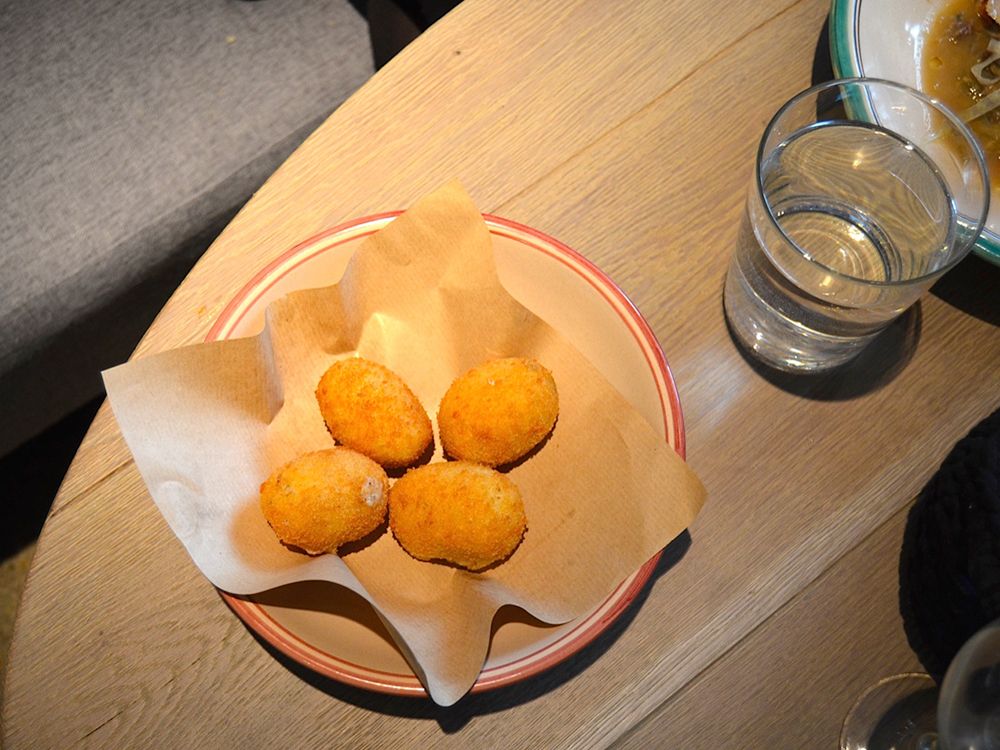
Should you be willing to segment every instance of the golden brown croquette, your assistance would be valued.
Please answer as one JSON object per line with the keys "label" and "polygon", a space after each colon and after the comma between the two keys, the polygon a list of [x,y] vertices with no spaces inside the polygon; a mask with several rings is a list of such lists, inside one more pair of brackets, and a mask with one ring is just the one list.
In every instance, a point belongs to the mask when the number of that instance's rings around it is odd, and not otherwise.
{"label": "golden brown croquette", "polygon": [[279,468],[260,487],[260,504],[265,519],[281,541],[311,554],[334,552],[342,545],[361,538],[378,528],[386,517],[388,494],[388,480],[383,468],[370,459],[348,448],[336,447],[305,454]]}
{"label": "golden brown croquette", "polygon": [[449,456],[494,466],[510,463],[522,457],[538,444],[553,428],[559,412],[558,395],[555,382],[550,371],[533,359],[506,358],[489,361],[472,369],[453,382],[442,399],[438,413],[438,424],[443,448]]}
{"label": "golden brown croquette", "polygon": [[420,402],[400,377],[382,365],[362,358],[355,357],[337,361],[323,375],[316,390],[316,396],[322,416],[332,437],[338,442],[363,454],[385,467],[403,467],[416,462],[427,450],[433,438],[430,419]]}
{"label": "golden brown croquette", "polygon": [[525,512],[519,489],[508,477],[486,466],[469,462],[455,461],[430,464],[410,470],[394,483],[390,491],[389,525],[398,542],[412,557],[427,561],[443,560],[473,571],[481,570],[510,556],[520,543],[526,528]]}

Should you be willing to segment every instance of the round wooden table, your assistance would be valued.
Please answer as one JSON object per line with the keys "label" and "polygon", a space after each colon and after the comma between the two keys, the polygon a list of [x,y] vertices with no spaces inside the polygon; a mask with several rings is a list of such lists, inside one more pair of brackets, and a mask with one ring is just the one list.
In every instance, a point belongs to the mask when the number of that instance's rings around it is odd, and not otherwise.
{"label": "round wooden table", "polygon": [[424,700],[381,696],[316,676],[259,643],[197,570],[152,504],[107,406],[103,406],[69,471],[41,536],[20,609],[5,679],[2,723],[4,747],[598,747],[834,747],[843,718],[860,691],[883,675],[920,668],[905,641],[896,602],[896,565],[906,509],[956,441],[1000,404],[999,269],[970,256],[844,373],[805,380],[769,375],[741,357],[725,329],[720,296],[760,133],[780,103],[810,83],[814,53],[829,4],[820,0],[704,4],[698,0],[505,4],[468,0],[403,52],[331,116],[252,198],[181,285],[139,346],[136,357],[201,341],[227,302],[267,262],[296,243],[351,218],[404,207],[454,176],[461,180],[481,209],[534,227],[573,247],[607,272],[641,309],[662,344],[677,382],[686,420],[688,461],[708,487],[709,501],[691,530],[691,545],[680,563],[652,581],[618,622],[570,661],[515,686],[469,696],[447,710]]}

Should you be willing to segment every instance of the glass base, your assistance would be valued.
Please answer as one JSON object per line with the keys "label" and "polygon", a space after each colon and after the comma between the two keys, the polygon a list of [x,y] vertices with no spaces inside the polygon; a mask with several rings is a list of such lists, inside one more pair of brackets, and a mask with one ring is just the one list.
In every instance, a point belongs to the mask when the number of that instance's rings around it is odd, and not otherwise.
{"label": "glass base", "polygon": [[736,342],[752,357],[775,369],[798,373],[819,373],[834,369],[854,359],[880,331],[874,331],[866,336],[842,337],[821,333],[782,316],[757,299],[746,283],[741,279],[739,270],[734,267],[728,272],[724,294],[724,309],[729,328]]}
{"label": "glass base", "polygon": [[918,673],[905,673],[885,678],[867,689],[857,700],[845,719],[840,738],[840,750],[936,750],[938,746],[936,729],[937,687],[930,675]]}

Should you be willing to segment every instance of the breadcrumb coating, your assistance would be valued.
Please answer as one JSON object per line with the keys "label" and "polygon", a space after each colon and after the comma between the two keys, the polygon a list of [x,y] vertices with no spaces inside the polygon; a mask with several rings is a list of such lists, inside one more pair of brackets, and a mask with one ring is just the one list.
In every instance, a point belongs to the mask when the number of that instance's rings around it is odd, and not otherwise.
{"label": "breadcrumb coating", "polygon": [[527,454],[552,430],[559,413],[558,392],[551,372],[534,359],[504,358],[489,361],[472,369],[454,381],[443,397],[438,410],[438,424],[443,448],[448,456],[495,466],[510,463]]}
{"label": "breadcrumb coating", "polygon": [[408,466],[417,461],[427,450],[433,439],[430,419],[420,402],[401,378],[383,365],[361,358],[354,357],[338,361],[325,372],[318,384],[316,395],[320,410],[331,436],[339,443],[362,453],[383,466],[391,468]]}
{"label": "breadcrumb coating", "polygon": [[465,461],[431,463],[411,470],[391,486],[389,502],[389,525],[398,542],[411,556],[424,561],[445,561],[473,571],[478,571],[508,558],[519,545],[526,529],[526,517],[520,492],[512,480],[489,467]]}
{"label": "breadcrumb coating", "polygon": [[260,506],[266,520],[281,541],[311,554],[334,552],[343,544],[360,539],[379,527],[385,519],[388,502],[388,479],[382,467],[364,455],[342,446],[305,454],[279,468],[260,487]]}

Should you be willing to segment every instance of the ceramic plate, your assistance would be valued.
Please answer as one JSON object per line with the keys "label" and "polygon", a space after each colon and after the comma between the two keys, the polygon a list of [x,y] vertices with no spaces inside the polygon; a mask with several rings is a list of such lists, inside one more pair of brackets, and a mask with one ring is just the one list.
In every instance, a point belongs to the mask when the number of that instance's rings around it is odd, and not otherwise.
{"label": "ceramic plate", "polygon": [[[919,0],[833,0],[830,16],[830,49],[834,73],[838,78],[869,77],[888,79],[921,89],[920,73],[923,38],[941,7],[941,1]],[[1000,266],[1000,190],[993,188],[986,226],[974,250],[976,254]]]}
{"label": "ceramic plate", "polygon": [[[486,216],[501,282],[513,296],[560,331],[589,359],[683,458],[685,446],[681,409],[673,379],[659,344],[642,316],[618,287],[582,255],[536,230],[498,217]],[[295,661],[319,673],[351,685],[392,694],[423,696],[425,691],[369,604],[351,591],[327,582],[304,582],[252,596],[235,596],[220,592],[231,608],[254,632]],[[641,590],[656,565],[659,554],[621,584],[601,605],[573,622],[557,626],[545,625],[515,607],[504,607],[496,616],[488,659],[472,690],[480,691],[516,682],[558,663],[585,646],[617,618]],[[261,331],[268,303],[294,290],[335,284],[341,277],[348,261],[363,239],[394,219],[398,212],[355,220],[296,246],[266,267],[230,302],[208,334],[208,340],[251,336]]]}

